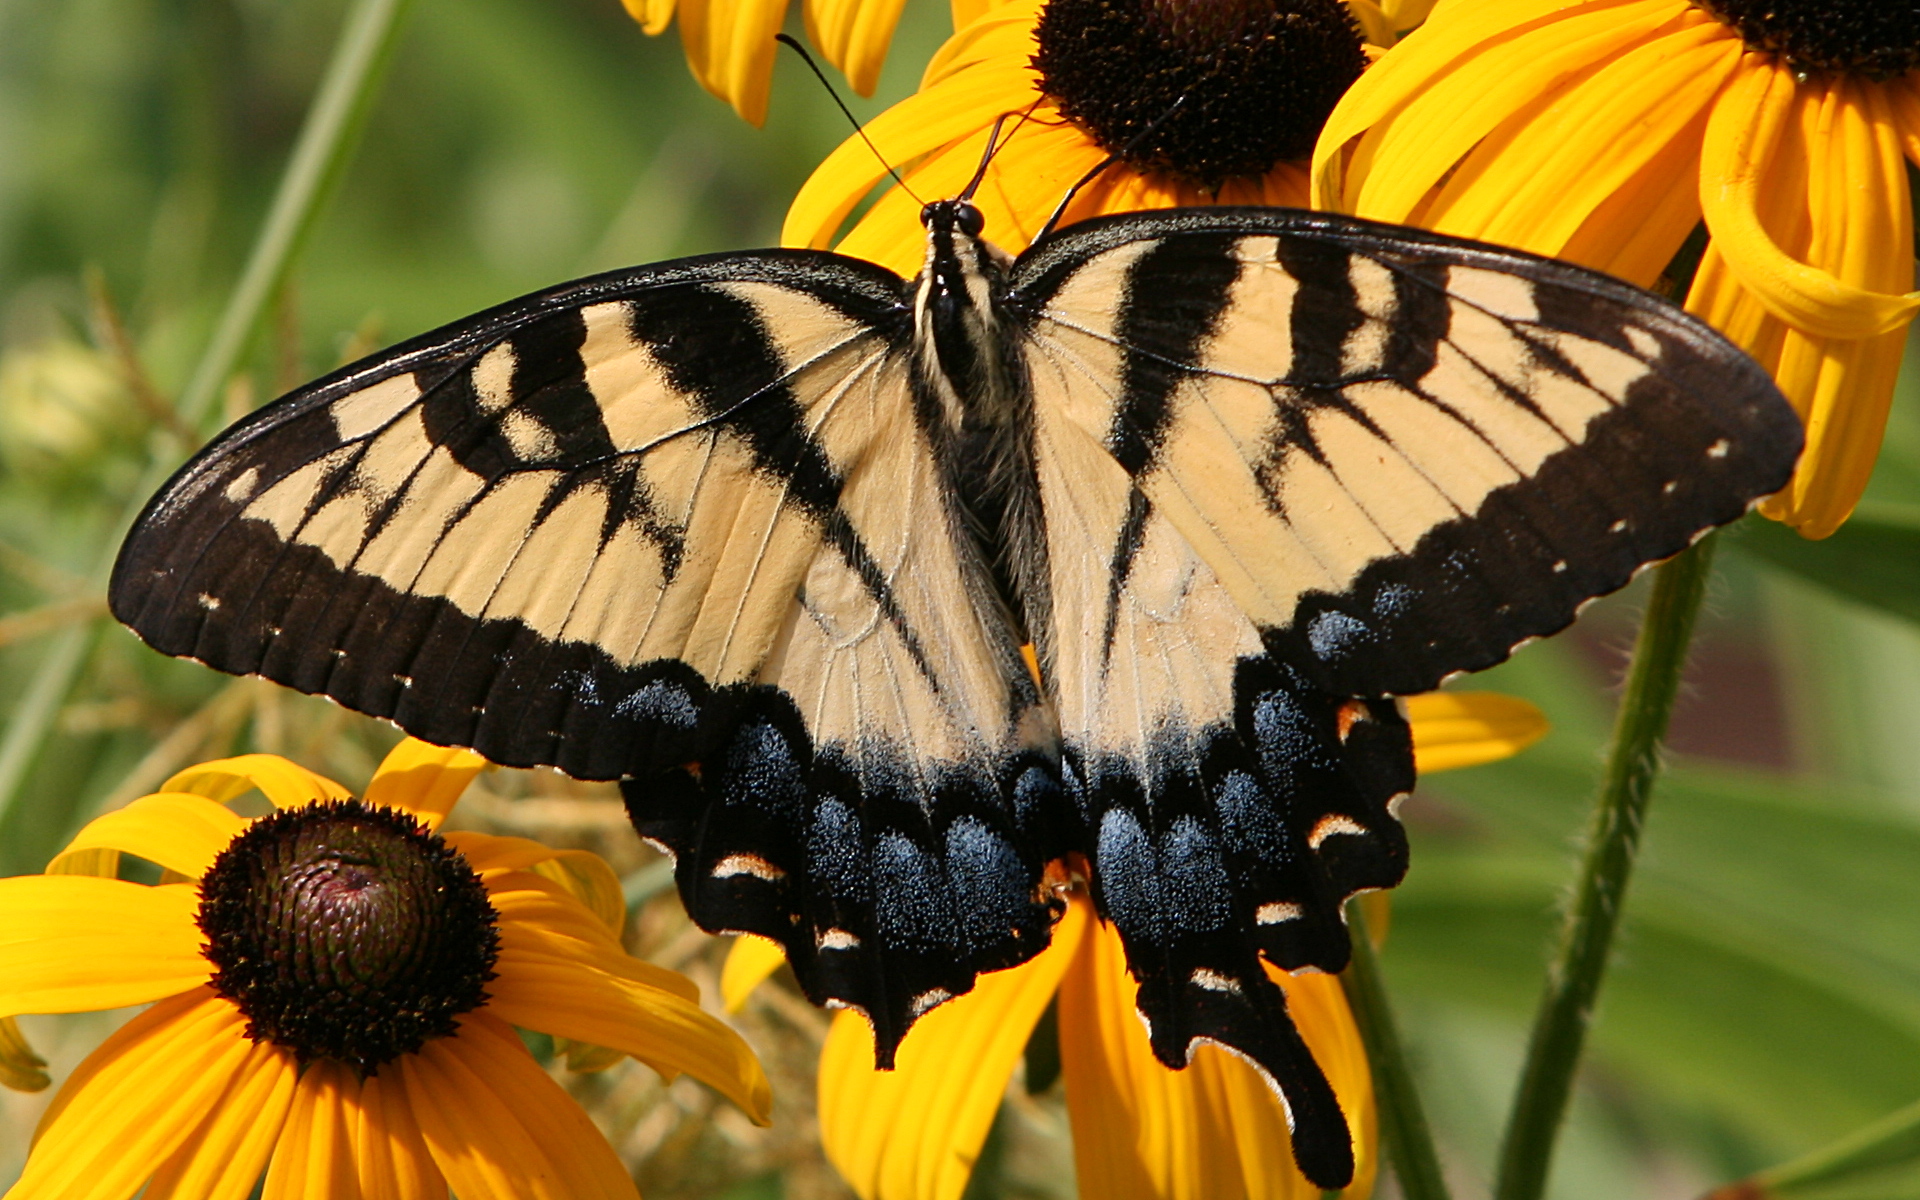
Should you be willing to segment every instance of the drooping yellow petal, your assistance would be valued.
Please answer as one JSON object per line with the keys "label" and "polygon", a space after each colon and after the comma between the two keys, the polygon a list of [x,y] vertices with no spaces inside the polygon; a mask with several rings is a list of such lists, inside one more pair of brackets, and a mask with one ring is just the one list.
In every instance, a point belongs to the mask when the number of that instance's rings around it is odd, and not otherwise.
{"label": "drooping yellow petal", "polygon": [[[1155,1059],[1134,1006],[1136,986],[1127,972],[1121,942],[1110,926],[1096,925],[1062,982],[1060,998],[1061,1051],[1081,1194],[1159,1200],[1207,1200],[1224,1195],[1263,1200],[1317,1200],[1322,1194],[1293,1167],[1285,1112],[1257,1070],[1216,1047],[1201,1046],[1185,1070],[1169,1070]],[[1340,1099],[1355,1141],[1356,1176],[1345,1195],[1366,1196],[1376,1168],[1370,1079],[1362,1056],[1356,1076],[1346,1043],[1359,1044],[1334,979],[1311,983],[1275,975],[1288,992],[1290,1011]]]}
{"label": "drooping yellow petal", "polygon": [[303,1072],[265,1180],[263,1200],[305,1200],[310,1197],[324,1197],[328,1200],[361,1200],[360,1179],[350,1139],[350,1120],[346,1092],[359,1090],[351,1071],[341,1064],[323,1060],[309,1064]]}
{"label": "drooping yellow petal", "polygon": [[28,1163],[8,1200],[127,1200],[186,1140],[244,1069],[273,1070],[244,1035],[245,1020],[235,1007],[203,988],[164,1000],[132,1019],[81,1064],[43,1115]]}
{"label": "drooping yellow petal", "polygon": [[[1769,182],[1755,197],[1754,216],[1770,241],[1792,260],[1819,264],[1845,282],[1887,294],[1912,285],[1912,230],[1901,126],[1887,89],[1839,83],[1801,86],[1757,168]],[[1827,536],[1848,517],[1872,470],[1904,347],[1904,330],[1859,338],[1832,338],[1795,328],[1751,289],[1729,258],[1727,241],[1711,239],[1688,298],[1688,307],[1727,334],[1768,368],[1807,426],[1807,447],[1790,485],[1763,503],[1760,510],[1811,537]]]}
{"label": "drooping yellow petal", "polygon": [[278,1143],[300,1077],[294,1056],[269,1042],[251,1045],[247,1057],[236,1070],[228,1088],[189,1137],[164,1161],[142,1194],[142,1200],[247,1200]]}
{"label": "drooping yellow petal", "polygon": [[35,1054],[13,1017],[0,1018],[0,1085],[16,1091],[37,1092],[50,1085],[50,1078],[45,1070],[46,1062]]}
{"label": "drooping yellow petal", "polygon": [[[864,1017],[849,1011],[837,1015],[823,1050],[819,1071],[819,1108],[824,1152],[863,1200],[959,1200],[1016,1065],[1032,1032],[1084,938],[1090,905],[1077,900],[1054,930],[1051,946],[1023,966],[979,976],[973,991],[945,1003],[920,1018],[901,1045],[893,1072],[875,1071],[872,1031]],[[1082,1196],[1103,1195],[1082,1185]]]}
{"label": "drooping yellow petal", "polygon": [[44,875],[0,879],[0,1015],[101,1010],[149,1002],[192,989],[209,978],[211,967],[201,953],[202,937],[195,923],[199,895],[194,885],[175,884],[152,887],[88,876]]}
{"label": "drooping yellow petal", "polygon": [[503,937],[486,1011],[519,1026],[630,1054],[670,1079],[682,1071],[710,1085],[733,1101],[757,1123],[767,1123],[772,1089],[755,1055],[736,1032],[680,995],[599,970],[582,956],[563,955],[520,939]]}
{"label": "drooping yellow petal", "polygon": [[246,828],[247,822],[225,806],[198,795],[175,792],[143,796],[124,807],[89,822],[49,864],[48,873],[69,873],[59,869],[92,852],[105,850],[132,854],[188,877],[198,879],[223,849]]}
{"label": "drooping yellow petal", "polygon": [[[1920,309],[1920,292],[1881,290],[1838,275],[1825,263],[1799,261],[1785,252],[1765,228],[1756,209],[1762,191],[1783,185],[1766,168],[1797,106],[1808,102],[1808,90],[1844,86],[1844,81],[1798,83],[1765,56],[1752,55],[1727,90],[1708,122],[1702,152],[1700,188],[1703,215],[1729,269],[1769,310],[1796,330],[1819,337],[1855,339],[1902,329]],[[1891,202],[1890,189],[1859,185],[1860,212],[1877,213]],[[1836,106],[1842,138],[1857,124],[1857,101]],[[1896,247],[1882,246],[1882,261],[1895,257]]]}
{"label": "drooping yellow petal", "polygon": [[399,1070],[391,1070],[362,1080],[351,1127],[354,1157],[359,1169],[362,1200],[447,1200],[448,1186],[435,1163],[409,1106],[406,1087]]}
{"label": "drooping yellow petal", "polygon": [[191,793],[224,804],[257,787],[277,808],[294,808],[324,800],[343,800],[349,798],[350,792],[337,783],[277,755],[250,754],[200,764],[183,770],[166,781],[157,791]]}
{"label": "drooping yellow petal", "polygon": [[729,102],[742,118],[759,127],[765,121],[777,35],[785,19],[787,0],[682,0],[678,14],[682,40],[691,70],[705,89]]}
{"label": "drooping yellow petal", "polygon": [[461,1200],[637,1200],[638,1193],[615,1153],[579,1106],[540,1068],[510,1028],[483,1009],[464,1014],[457,1034],[427,1042],[420,1051],[396,1060],[411,1110],[438,1169]]}
{"label": "drooping yellow petal", "polygon": [[856,92],[863,96],[872,96],[905,0],[807,0],[804,10],[808,38],[830,62],[841,69]]}
{"label": "drooping yellow petal", "polygon": [[1416,770],[1422,774],[1483,764],[1507,758],[1544,737],[1550,727],[1543,713],[1528,701],[1494,692],[1433,692],[1407,698],[1405,703],[1413,737]]}
{"label": "drooping yellow petal", "polygon": [[474,751],[456,747],[440,747],[408,736],[391,750],[376,770],[362,797],[368,804],[409,811],[430,828],[436,829],[476,775],[491,765]]}
{"label": "drooping yellow petal", "polygon": [[741,935],[734,939],[723,966],[720,983],[723,1003],[728,1013],[738,1013],[743,1009],[752,991],[785,962],[784,949],[775,941],[754,935]]}

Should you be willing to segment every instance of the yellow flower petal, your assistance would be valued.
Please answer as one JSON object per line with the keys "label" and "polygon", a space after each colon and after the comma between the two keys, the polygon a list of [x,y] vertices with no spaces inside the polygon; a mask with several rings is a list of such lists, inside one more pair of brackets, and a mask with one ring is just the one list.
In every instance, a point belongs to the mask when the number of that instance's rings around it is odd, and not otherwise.
{"label": "yellow flower petal", "polygon": [[582,955],[567,956],[518,938],[503,939],[486,1011],[515,1025],[630,1054],[668,1078],[685,1071],[731,1099],[757,1123],[766,1124],[771,1103],[771,1088],[755,1055],[737,1033],[681,995],[597,969],[597,964]]}
{"label": "yellow flower petal", "polygon": [[[1223,1195],[1276,1200],[1318,1200],[1321,1194],[1293,1167],[1285,1112],[1257,1070],[1214,1046],[1199,1047],[1186,1070],[1173,1071],[1155,1060],[1135,1009],[1135,990],[1118,936],[1109,926],[1097,924],[1061,984],[1061,1046],[1079,1185],[1082,1195],[1170,1200],[1210,1200]],[[1356,1058],[1358,1039],[1334,978],[1309,976],[1298,980],[1274,973],[1287,992],[1294,1019],[1332,1083],[1355,1136],[1356,1176],[1345,1195],[1366,1196],[1377,1165],[1370,1080],[1363,1055]]]}
{"label": "yellow flower petal", "polygon": [[212,969],[201,953],[202,938],[196,924],[198,889],[186,883],[151,887],[87,876],[43,875],[0,879],[0,1016],[107,1009],[149,1002],[193,988],[207,979]]}
{"label": "yellow flower petal", "polygon": [[[1031,73],[1018,67],[974,70],[955,77],[886,110],[866,126],[866,133],[887,163],[909,163],[960,138],[975,135],[976,153],[1005,98],[1031,86]],[[863,140],[853,137],[840,145],[812,174],[791,205],[781,235],[782,245],[827,248],[848,214],[887,170]]]}
{"label": "yellow flower petal", "polygon": [[159,788],[159,792],[183,792],[201,796],[224,804],[257,787],[277,808],[294,808],[324,800],[349,799],[350,793],[338,784],[277,755],[250,754],[192,766],[173,776]]}
{"label": "yellow flower petal", "polygon": [[187,1139],[238,1076],[249,1070],[275,1071],[244,1036],[245,1019],[236,1009],[204,988],[163,1001],[132,1019],[83,1062],[44,1114],[26,1167],[8,1200],[127,1200]]}
{"label": "yellow flower petal", "polygon": [[313,1197],[329,1200],[361,1200],[359,1177],[349,1133],[351,1119],[345,1093],[359,1090],[352,1072],[340,1063],[317,1060],[301,1073],[291,1109],[283,1126],[264,1185],[263,1200],[306,1200]]}
{"label": "yellow flower petal", "polygon": [[489,766],[487,760],[468,749],[436,746],[408,736],[392,749],[377,769],[362,798],[369,804],[411,812],[430,828],[437,828],[475,776]]}
{"label": "yellow flower petal", "polygon": [[754,935],[740,935],[733,940],[723,967],[720,984],[724,1007],[730,1013],[738,1013],[743,1009],[752,991],[785,962],[784,949],[775,941]]}
{"label": "yellow flower petal", "polygon": [[788,0],[686,0],[679,6],[679,25],[688,62],[697,79],[708,91],[728,101],[742,118],[757,126],[764,124],[776,45],[774,38],[783,25]]}
{"label": "yellow flower petal", "polygon": [[[1920,293],[1882,291],[1842,277],[1821,265],[1797,260],[1784,252],[1762,224],[1757,208],[1761,191],[1782,185],[1767,169],[1787,125],[1807,89],[1839,85],[1798,84],[1769,57],[1751,54],[1709,119],[1702,150],[1701,203],[1706,224],[1731,272],[1773,313],[1801,332],[1831,338],[1862,338],[1903,328],[1920,308]],[[1873,214],[1890,204],[1890,189],[1859,186],[1857,211]],[[1839,105],[1841,137],[1858,136],[1861,122],[1856,103]],[[1897,248],[1884,245],[1879,252],[1884,261],[1895,257]]]}
{"label": "yellow flower petal", "polygon": [[1484,0],[1439,6],[1427,24],[1404,39],[1348,89],[1323,128],[1313,156],[1313,205],[1403,222],[1473,148],[1514,114],[1546,103],[1605,58],[1653,33],[1685,8],[1674,0],[1605,0],[1569,8],[1562,0]]}
{"label": "yellow flower petal", "polygon": [[[1740,44],[1723,25],[1702,13],[1691,12],[1646,42],[1628,47],[1557,94],[1526,104],[1472,150],[1430,200],[1421,223],[1443,231],[1562,257],[1577,234],[1591,258],[1582,264],[1613,271],[1620,250],[1645,237],[1644,212],[1622,213],[1613,228],[1595,230],[1595,214],[1630,185],[1656,186],[1665,219],[1658,225],[1657,263],[1633,282],[1648,286],[1699,219],[1691,172],[1650,178],[1649,166],[1671,167],[1676,145],[1689,164],[1712,100],[1739,63]],[[1578,138],[1558,133],[1569,128],[1582,131]],[[1608,147],[1597,159],[1594,146]]]}
{"label": "yellow flower petal", "polygon": [[872,96],[905,0],[807,0],[804,11],[808,38],[830,62],[841,69],[856,92],[863,96]]}
{"label": "yellow flower petal", "polygon": [[405,1084],[398,1069],[362,1080],[352,1128],[354,1155],[360,1171],[361,1191],[364,1200],[447,1200],[448,1188],[411,1113]]}
{"label": "yellow flower petal", "polygon": [[223,849],[244,830],[248,822],[224,806],[201,796],[178,792],[148,795],[88,823],[50,863],[48,873],[93,873],[64,871],[59,868],[95,851],[128,852],[190,878],[199,878]]}
{"label": "yellow flower petal", "polygon": [[45,1071],[46,1062],[35,1054],[12,1017],[0,1018],[0,1085],[16,1091],[35,1092],[43,1090],[50,1085],[50,1078]]}
{"label": "yellow flower petal", "polygon": [[[872,1031],[864,1017],[852,1012],[838,1013],[822,1053],[819,1074],[819,1107],[824,1151],[863,1200],[959,1200],[1025,1044],[1082,942],[1088,921],[1087,905],[1082,900],[1071,905],[1047,949],[1023,966],[979,976],[973,991],[941,1005],[920,1018],[899,1049],[895,1071],[875,1071]],[[1082,1184],[1081,1195],[1104,1195]]]}
{"label": "yellow flower petal", "polygon": [[531,946],[547,947],[549,952],[576,955],[615,975],[661,989],[698,1003],[698,986],[681,974],[628,955],[600,920],[563,888],[543,877],[522,871],[485,879],[490,899],[499,915],[502,939],[521,939]]}
{"label": "yellow flower petal", "polygon": [[675,0],[623,0],[624,6],[633,19],[642,25],[643,31],[652,37],[663,33],[670,23],[675,9]]}
{"label": "yellow flower petal", "polygon": [[637,1200],[638,1194],[620,1161],[584,1112],[536,1063],[510,1028],[483,1010],[466,1013],[456,1035],[428,1042],[419,1052],[396,1060],[410,1106],[435,1163],[460,1200]]}
{"label": "yellow flower petal", "polygon": [[1492,692],[1435,692],[1406,698],[1406,709],[1412,729],[1416,770],[1421,774],[1478,765],[1509,757],[1544,737],[1550,727],[1543,713],[1525,700]]}
{"label": "yellow flower petal", "polygon": [[294,1057],[270,1043],[252,1045],[229,1086],[198,1127],[162,1164],[141,1195],[141,1200],[247,1200],[274,1150],[293,1100],[299,1075]]}

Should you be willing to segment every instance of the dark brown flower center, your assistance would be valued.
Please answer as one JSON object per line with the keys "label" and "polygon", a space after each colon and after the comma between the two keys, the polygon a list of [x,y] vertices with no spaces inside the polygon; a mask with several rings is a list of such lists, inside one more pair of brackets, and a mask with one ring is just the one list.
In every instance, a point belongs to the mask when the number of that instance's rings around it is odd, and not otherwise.
{"label": "dark brown flower center", "polygon": [[1911,0],[1695,0],[1704,9],[1737,31],[1751,49],[1777,55],[1801,77],[1843,73],[1880,82],[1920,68],[1920,7]]}
{"label": "dark brown flower center", "polygon": [[477,875],[458,852],[407,814],[348,800],[280,812],[254,823],[221,853],[203,880],[199,924],[208,941],[204,952],[217,969],[211,986],[248,1016],[248,1036],[288,1047],[304,1062],[330,1058],[367,1072],[455,1029],[455,1017],[484,1003],[498,948],[496,914]]}
{"label": "dark brown flower center", "polygon": [[1101,146],[1140,170],[1163,172],[1214,189],[1233,176],[1261,176],[1280,162],[1307,157],[1336,101],[1367,66],[1359,30],[1343,0],[1050,0],[1039,19],[1035,65],[1044,91]]}

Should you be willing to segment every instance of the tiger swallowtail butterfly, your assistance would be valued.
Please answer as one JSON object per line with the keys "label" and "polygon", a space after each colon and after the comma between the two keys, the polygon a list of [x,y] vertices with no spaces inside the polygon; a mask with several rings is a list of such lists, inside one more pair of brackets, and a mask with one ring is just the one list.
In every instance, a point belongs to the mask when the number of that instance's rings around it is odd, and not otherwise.
{"label": "tiger swallowtail butterfly", "polygon": [[1414,782],[1408,726],[1392,698],[1489,665],[1785,484],[1802,442],[1799,422],[1760,367],[1702,323],[1634,287],[1554,261],[1400,227],[1277,208],[1186,209],[1105,217],[1056,231],[1011,260],[982,240],[978,209],[947,200],[927,207],[927,265],[913,282],[869,262],[803,249],[720,254],[607,273],[516,300],[352,364],[253,413],[205,448],[153,499],[124,545],[111,586],[112,612],[158,650],[334,699],[433,743],[468,746],[497,762],[619,782],[638,832],[675,856],[679,894],[701,927],[775,938],[811,999],[865,1011],[883,1067],[916,1017],[1044,948],[1059,905],[1047,864],[1079,855],[1099,911],[1122,935],[1156,1056],[1179,1067],[1200,1041],[1222,1043],[1265,1070],[1288,1108],[1299,1166],[1320,1187],[1343,1186],[1354,1162],[1345,1119],[1261,964],[1338,971],[1349,957],[1342,902],[1401,879],[1408,845],[1392,809]]}

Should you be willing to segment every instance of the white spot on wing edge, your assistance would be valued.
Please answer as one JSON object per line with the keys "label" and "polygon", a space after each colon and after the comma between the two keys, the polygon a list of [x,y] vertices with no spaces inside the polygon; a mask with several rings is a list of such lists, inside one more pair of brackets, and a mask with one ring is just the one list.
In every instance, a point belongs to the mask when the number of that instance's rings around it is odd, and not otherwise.
{"label": "white spot on wing edge", "polygon": [[1243,990],[1239,982],[1205,967],[1195,969],[1190,976],[1190,982],[1196,986],[1206,990],[1231,994],[1240,994]]}
{"label": "white spot on wing edge", "polygon": [[858,948],[861,944],[860,939],[848,930],[832,928],[819,932],[816,937],[816,948],[823,950],[845,950]]}
{"label": "white spot on wing edge", "polygon": [[1354,835],[1363,835],[1368,832],[1364,827],[1348,816],[1337,814],[1329,814],[1318,821],[1308,835],[1307,842],[1310,848],[1316,850],[1330,837],[1343,834]]}
{"label": "white spot on wing edge", "polygon": [[760,856],[746,853],[737,853],[722,858],[709,873],[711,878],[722,879],[745,875],[768,881],[775,881],[784,877],[786,872]]}
{"label": "white spot on wing edge", "polygon": [[1726,438],[1721,438],[1712,443],[1706,450],[1707,457],[1714,459],[1722,459],[1728,455],[1730,448],[1730,443]]}
{"label": "white spot on wing edge", "polygon": [[1292,902],[1268,902],[1260,905],[1256,911],[1255,917],[1257,924],[1279,924],[1298,919],[1303,916],[1304,910],[1300,904]]}
{"label": "white spot on wing edge", "polygon": [[910,1012],[916,1019],[942,1003],[953,998],[953,994],[946,989],[936,987],[913,997],[910,1002]]}

